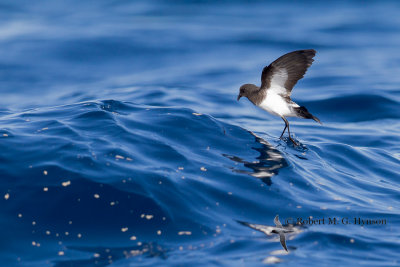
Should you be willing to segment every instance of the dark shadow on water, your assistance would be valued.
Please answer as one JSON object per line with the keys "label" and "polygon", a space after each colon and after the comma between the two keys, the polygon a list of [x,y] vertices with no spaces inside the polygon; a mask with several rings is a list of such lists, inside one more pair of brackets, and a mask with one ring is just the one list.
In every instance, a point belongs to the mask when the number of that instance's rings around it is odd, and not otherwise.
{"label": "dark shadow on water", "polygon": [[259,153],[259,157],[256,157],[256,161],[247,161],[237,156],[233,155],[224,154],[222,155],[236,162],[241,163],[247,168],[251,169],[252,171],[243,170],[232,168],[234,172],[247,174],[260,179],[269,186],[272,184],[271,178],[278,173],[280,169],[288,166],[287,162],[280,151],[278,150],[265,140],[260,137],[249,131],[250,134],[254,136],[255,140],[255,146],[250,147]]}

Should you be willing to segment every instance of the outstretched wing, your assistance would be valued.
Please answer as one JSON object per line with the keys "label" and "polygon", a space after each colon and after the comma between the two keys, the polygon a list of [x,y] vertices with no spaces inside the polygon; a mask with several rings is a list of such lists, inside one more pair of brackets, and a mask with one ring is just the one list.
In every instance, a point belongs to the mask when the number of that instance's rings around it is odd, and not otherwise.
{"label": "outstretched wing", "polygon": [[316,51],[312,49],[307,50],[300,50],[288,53],[282,56],[264,68],[262,73],[261,80],[261,85],[260,90],[271,90],[275,91],[275,93],[283,96],[290,97],[291,92],[297,81],[304,77],[304,75],[314,60],[313,59],[316,53]]}
{"label": "outstretched wing", "polygon": [[283,227],[279,220],[279,216],[277,214],[275,218],[274,217],[274,222],[277,228],[283,228]]}
{"label": "outstretched wing", "polygon": [[283,232],[280,232],[279,234],[280,238],[280,242],[283,248],[288,252],[288,250],[286,244],[285,236]]}
{"label": "outstretched wing", "polygon": [[255,230],[262,232],[267,235],[272,235],[272,232],[274,229],[275,228],[270,226],[258,224],[253,224],[241,221],[236,221]]}

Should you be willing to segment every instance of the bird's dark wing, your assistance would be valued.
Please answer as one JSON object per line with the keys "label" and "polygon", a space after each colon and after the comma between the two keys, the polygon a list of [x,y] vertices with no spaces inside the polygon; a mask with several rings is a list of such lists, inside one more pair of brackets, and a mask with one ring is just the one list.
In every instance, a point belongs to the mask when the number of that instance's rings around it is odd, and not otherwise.
{"label": "bird's dark wing", "polygon": [[316,51],[312,49],[307,50],[300,50],[288,53],[282,56],[264,68],[262,73],[261,80],[261,85],[260,90],[273,90],[277,94],[284,96],[290,97],[291,92],[297,81],[303,78],[308,68],[312,64]]}
{"label": "bird's dark wing", "polygon": [[268,226],[259,224],[253,224],[245,222],[239,221],[238,221],[239,223],[249,227],[255,230],[262,232],[267,235],[272,235],[272,232],[275,227]]}
{"label": "bird's dark wing", "polygon": [[283,248],[288,252],[288,250],[286,245],[285,234],[282,232],[279,233],[280,238],[280,242]]}

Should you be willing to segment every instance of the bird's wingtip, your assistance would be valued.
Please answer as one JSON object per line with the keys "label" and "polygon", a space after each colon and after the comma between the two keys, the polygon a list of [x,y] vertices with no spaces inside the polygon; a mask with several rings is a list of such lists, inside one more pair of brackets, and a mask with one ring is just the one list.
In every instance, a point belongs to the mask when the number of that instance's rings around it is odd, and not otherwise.
{"label": "bird's wingtip", "polygon": [[323,123],[319,120],[320,119],[314,116],[311,118],[320,124],[323,125]]}
{"label": "bird's wingtip", "polygon": [[238,223],[246,226],[249,226],[250,224],[246,222],[238,220],[234,220]]}

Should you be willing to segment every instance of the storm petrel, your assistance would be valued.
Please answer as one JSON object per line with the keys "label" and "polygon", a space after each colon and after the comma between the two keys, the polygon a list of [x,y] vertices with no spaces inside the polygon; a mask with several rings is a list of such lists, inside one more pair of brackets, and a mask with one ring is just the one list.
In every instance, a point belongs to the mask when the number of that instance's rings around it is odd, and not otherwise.
{"label": "storm petrel", "polygon": [[279,220],[279,216],[277,214],[275,218],[274,217],[274,222],[276,226],[276,229],[272,230],[272,233],[278,234],[280,238],[280,242],[283,248],[288,252],[287,245],[286,247],[286,242],[285,233],[293,232],[285,229],[284,229],[282,225]]}
{"label": "storm petrel", "polygon": [[312,49],[307,50],[299,50],[288,53],[282,56],[263,69],[261,77],[261,86],[259,87],[253,84],[245,84],[240,87],[240,91],[237,100],[238,100],[242,97],[247,97],[253,104],[274,115],[281,117],[285,123],[285,127],[280,137],[281,139],[286,129],[288,129],[289,139],[294,143],[292,144],[297,145],[290,135],[289,123],[285,117],[296,117],[308,119],[312,119],[321,124],[322,124],[319,119],[311,114],[304,106],[300,106],[291,100],[291,92],[297,81],[304,77],[304,75],[314,60],[313,59],[316,53],[316,51]]}
{"label": "storm petrel", "polygon": [[238,222],[251,228],[264,233],[265,234],[269,236],[273,234],[278,234],[279,236],[280,242],[284,250],[288,252],[288,249],[286,245],[286,239],[285,234],[292,233],[293,233],[297,234],[301,232],[299,229],[289,225],[284,227],[279,220],[279,215],[276,215],[274,219],[275,227],[271,226],[264,225],[258,224],[253,224],[245,222],[239,221]]}

